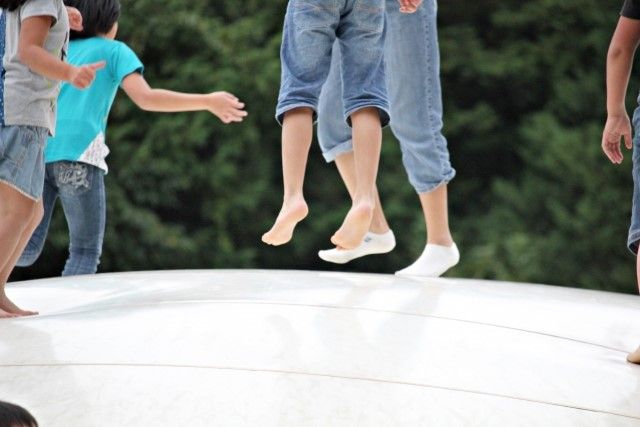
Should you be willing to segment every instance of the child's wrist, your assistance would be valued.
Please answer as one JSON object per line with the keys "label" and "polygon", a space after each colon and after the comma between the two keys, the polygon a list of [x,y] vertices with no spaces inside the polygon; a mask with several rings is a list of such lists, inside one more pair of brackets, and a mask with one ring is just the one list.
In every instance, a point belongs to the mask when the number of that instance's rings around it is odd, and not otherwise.
{"label": "child's wrist", "polygon": [[626,110],[624,106],[621,106],[617,107],[607,108],[607,113],[609,117],[623,117],[627,115]]}
{"label": "child's wrist", "polygon": [[64,80],[67,82],[71,82],[73,79],[74,72],[76,67],[73,66],[69,64],[65,64],[66,66],[66,68],[64,74]]}

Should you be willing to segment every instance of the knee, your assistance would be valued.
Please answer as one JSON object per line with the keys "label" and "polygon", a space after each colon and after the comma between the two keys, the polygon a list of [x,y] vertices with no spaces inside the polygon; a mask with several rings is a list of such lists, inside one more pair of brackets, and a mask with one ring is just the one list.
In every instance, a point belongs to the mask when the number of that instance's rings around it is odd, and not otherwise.
{"label": "knee", "polygon": [[25,203],[7,203],[0,212],[0,221],[8,226],[19,229],[26,229],[30,224],[35,215],[38,213],[38,204],[33,202],[29,202]]}

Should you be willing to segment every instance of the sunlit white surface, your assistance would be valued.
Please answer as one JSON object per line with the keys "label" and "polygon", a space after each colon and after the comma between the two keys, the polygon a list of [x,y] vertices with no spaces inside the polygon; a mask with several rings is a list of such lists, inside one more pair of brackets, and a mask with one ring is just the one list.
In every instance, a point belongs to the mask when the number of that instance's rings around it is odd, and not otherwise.
{"label": "sunlit white surface", "polygon": [[44,426],[477,426],[640,426],[640,367],[625,362],[626,353],[640,345],[640,297],[556,287],[454,279],[412,279],[383,275],[285,271],[221,270],[129,273],[44,280],[10,284],[7,291],[22,306],[41,310],[41,317],[0,321],[0,398],[28,407]]}

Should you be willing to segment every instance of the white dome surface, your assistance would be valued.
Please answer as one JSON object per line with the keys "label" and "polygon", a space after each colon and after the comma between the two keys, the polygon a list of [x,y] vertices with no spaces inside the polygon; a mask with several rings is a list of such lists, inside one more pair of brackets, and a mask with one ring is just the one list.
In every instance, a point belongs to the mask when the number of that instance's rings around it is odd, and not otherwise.
{"label": "white dome surface", "polygon": [[386,275],[260,270],[214,270],[124,273],[51,279],[9,284],[8,293],[21,307],[40,310],[41,316],[0,321],[0,399],[26,406],[44,427],[159,426],[473,426],[640,426],[640,367],[625,362],[626,354],[640,346],[640,297],[559,287],[457,279],[409,279]]}

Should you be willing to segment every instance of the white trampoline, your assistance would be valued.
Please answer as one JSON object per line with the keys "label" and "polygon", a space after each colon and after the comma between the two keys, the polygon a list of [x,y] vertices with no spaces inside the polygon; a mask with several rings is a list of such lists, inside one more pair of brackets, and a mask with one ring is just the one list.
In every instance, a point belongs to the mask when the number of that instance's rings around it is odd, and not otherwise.
{"label": "white trampoline", "polygon": [[383,275],[288,271],[216,270],[126,273],[43,280],[9,284],[8,293],[20,305],[42,311],[39,317],[0,321],[0,398],[29,408],[43,427],[195,426],[640,426],[640,367],[625,362],[626,354],[640,345],[640,297],[548,286],[454,279],[409,279]]}

